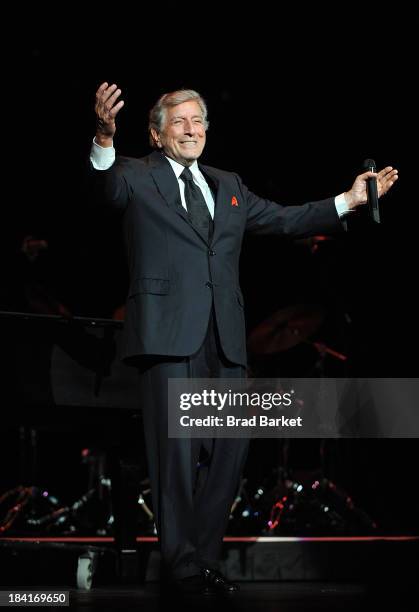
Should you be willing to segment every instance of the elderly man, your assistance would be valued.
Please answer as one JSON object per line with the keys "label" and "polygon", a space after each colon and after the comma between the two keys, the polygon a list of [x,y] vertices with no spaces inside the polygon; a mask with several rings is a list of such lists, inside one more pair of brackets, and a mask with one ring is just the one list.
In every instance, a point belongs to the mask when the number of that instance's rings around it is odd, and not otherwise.
{"label": "elderly man", "polygon": [[[193,90],[180,90],[162,95],[150,112],[149,132],[153,153],[141,159],[115,157],[113,142],[116,129],[115,118],[123,106],[120,88],[103,82],[96,94],[97,129],[90,156],[95,181],[103,202],[120,213],[124,233],[130,273],[130,287],[127,302],[122,358],[139,368],[145,437],[154,511],[163,561],[173,584],[182,589],[192,589],[207,593],[217,590],[232,592],[238,588],[219,572],[218,561],[231,507],[247,452],[247,441],[242,439],[180,439],[168,437],[167,382],[169,378],[245,377],[246,345],[243,297],[239,285],[239,259],[244,232],[302,237],[339,231],[342,227],[340,218],[366,202],[366,181],[376,175],[379,196],[387,192],[397,178],[397,171],[388,166],[376,174],[369,172],[357,176],[350,190],[335,197],[298,206],[286,206],[258,197],[245,186],[238,175],[197,163],[206,144],[207,108],[201,96]],[[197,480],[197,465],[200,460],[206,466]]]}

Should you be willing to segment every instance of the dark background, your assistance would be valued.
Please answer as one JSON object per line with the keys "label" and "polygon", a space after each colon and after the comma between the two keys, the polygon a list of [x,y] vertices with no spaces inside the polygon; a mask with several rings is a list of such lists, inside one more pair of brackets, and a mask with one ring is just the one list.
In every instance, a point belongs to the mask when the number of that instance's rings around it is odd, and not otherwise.
{"label": "dark background", "polygon": [[[264,13],[241,15],[241,25],[212,14],[205,15],[205,27],[191,8],[182,7],[171,15],[151,11],[119,21],[120,15],[110,14],[88,25],[74,15],[53,16],[54,27],[38,27],[43,19],[26,16],[24,32],[18,19],[10,24],[15,36],[7,54],[8,59],[3,83],[6,111],[3,117],[6,154],[1,240],[3,269],[2,308],[25,310],[20,279],[36,277],[75,315],[109,317],[124,300],[128,281],[119,229],[115,221],[91,211],[86,186],[86,161],[94,133],[94,94],[101,81],[117,82],[126,103],[118,118],[117,152],[138,157],[148,153],[147,112],[161,93],[183,87],[197,89],[208,102],[210,127],[202,162],[239,173],[252,191],[285,204],[296,204],[348,191],[365,158],[374,157],[379,168],[389,164],[399,169],[400,180],[382,202],[382,225],[372,225],[364,211],[351,220],[349,233],[320,244],[315,252],[309,242],[287,242],[272,238],[248,238],[244,244],[241,273],[249,333],[268,316],[285,307],[300,304],[321,304],[326,319],[310,340],[319,340],[349,356],[344,366],[329,356],[319,364],[326,375],[393,377],[416,376],[418,336],[416,282],[417,247],[415,149],[417,141],[413,25],[410,14],[382,15],[355,9],[324,14],[296,8],[295,15]],[[406,492],[415,473],[417,444],[416,440],[358,441],[339,450],[339,478],[374,513],[383,516],[384,525],[417,529],[412,493]],[[312,376],[320,357],[312,346],[301,344],[268,360],[250,354],[250,364],[258,374],[279,374],[289,367],[294,375]],[[47,239],[49,247],[31,267],[20,252],[22,238],[28,235]],[[318,463],[317,450],[307,452],[308,444],[295,451],[292,460],[304,467]],[[79,450],[75,439],[60,460],[74,466]],[[45,476],[60,490],[61,478],[45,457]],[[389,493],[404,500],[392,524],[393,507],[385,503]],[[270,469],[277,459],[260,459],[259,450],[251,460]],[[71,497],[77,487],[62,493]]]}

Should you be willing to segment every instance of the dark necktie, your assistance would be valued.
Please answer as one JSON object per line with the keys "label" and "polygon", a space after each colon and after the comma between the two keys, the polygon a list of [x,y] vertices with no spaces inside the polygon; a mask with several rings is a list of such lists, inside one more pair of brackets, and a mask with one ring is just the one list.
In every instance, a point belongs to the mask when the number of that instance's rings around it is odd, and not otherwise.
{"label": "dark necktie", "polygon": [[185,167],[180,176],[185,185],[185,189],[184,194],[187,207],[188,216],[192,224],[203,233],[207,236],[210,237],[212,226],[212,219],[203,195],[199,187],[194,183],[192,174],[189,168]]}

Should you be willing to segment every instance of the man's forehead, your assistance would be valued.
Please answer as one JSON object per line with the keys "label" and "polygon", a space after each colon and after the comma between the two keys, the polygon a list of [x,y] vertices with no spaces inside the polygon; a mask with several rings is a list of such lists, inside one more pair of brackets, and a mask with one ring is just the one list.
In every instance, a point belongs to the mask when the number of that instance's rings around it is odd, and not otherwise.
{"label": "man's forehead", "polygon": [[202,110],[198,103],[194,100],[190,100],[185,102],[184,102],[172,107],[169,107],[169,115],[172,117],[178,116],[180,117],[192,113],[193,115],[197,115],[202,116]]}

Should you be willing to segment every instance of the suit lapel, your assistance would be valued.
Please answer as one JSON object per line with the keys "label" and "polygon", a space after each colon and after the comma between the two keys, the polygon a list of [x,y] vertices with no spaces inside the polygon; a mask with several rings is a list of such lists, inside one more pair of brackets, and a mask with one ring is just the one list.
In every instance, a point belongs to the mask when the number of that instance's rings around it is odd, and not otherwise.
{"label": "suit lapel", "polygon": [[165,200],[169,207],[173,209],[178,214],[188,222],[189,222],[186,210],[182,207],[179,190],[179,185],[176,177],[170,164],[164,156],[158,152],[154,152],[150,155],[150,159],[152,166],[151,173],[158,190]]}

